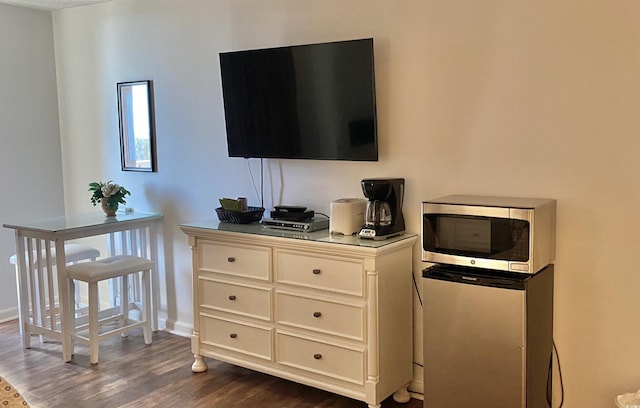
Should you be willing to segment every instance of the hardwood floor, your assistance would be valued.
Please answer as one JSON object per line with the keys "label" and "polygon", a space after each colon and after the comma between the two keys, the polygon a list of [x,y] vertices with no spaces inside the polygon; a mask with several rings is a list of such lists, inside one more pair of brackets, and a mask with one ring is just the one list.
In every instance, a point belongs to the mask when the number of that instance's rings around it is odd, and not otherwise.
{"label": "hardwood floor", "polygon": [[[194,374],[191,370],[192,356],[190,350],[190,339],[163,332],[154,333],[152,345],[144,346],[141,329],[132,331],[128,338],[114,338],[103,341],[100,346],[100,363],[93,367],[89,362],[87,346],[77,345],[72,362],[64,363],[61,358],[61,345],[56,342],[41,343],[37,337],[32,338],[32,349],[23,350],[17,320],[0,324],[0,374],[20,391],[32,408],[91,408],[114,407],[139,408],[149,407],[222,408],[246,407],[282,408],[367,408],[365,403],[210,359],[206,360],[209,366],[208,372]],[[390,398],[383,402],[383,408],[422,408],[422,401],[413,399],[408,404],[398,404]]]}

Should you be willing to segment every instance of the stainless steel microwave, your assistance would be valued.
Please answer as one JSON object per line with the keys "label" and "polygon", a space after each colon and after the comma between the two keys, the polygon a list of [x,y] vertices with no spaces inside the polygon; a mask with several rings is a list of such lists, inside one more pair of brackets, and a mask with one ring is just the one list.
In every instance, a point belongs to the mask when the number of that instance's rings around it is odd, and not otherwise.
{"label": "stainless steel microwave", "polygon": [[556,200],[548,199],[459,195],[451,195],[423,202],[422,207],[422,260],[428,262],[457,265],[521,273],[536,273],[555,260]]}

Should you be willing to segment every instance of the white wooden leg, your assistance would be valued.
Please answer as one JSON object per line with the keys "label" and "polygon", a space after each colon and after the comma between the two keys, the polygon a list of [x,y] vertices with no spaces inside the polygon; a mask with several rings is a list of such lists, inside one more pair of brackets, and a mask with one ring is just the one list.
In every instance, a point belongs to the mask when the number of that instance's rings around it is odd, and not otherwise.
{"label": "white wooden leg", "polygon": [[30,343],[31,338],[31,334],[26,327],[23,327],[23,335],[22,333],[23,347],[25,349],[30,349],[30,347],[31,341]]}
{"label": "white wooden leg", "polygon": [[158,280],[160,272],[158,269],[163,264],[158,262],[158,247],[163,248],[163,236],[161,219],[149,223],[147,227],[141,229],[141,232],[145,237],[148,232],[149,242],[149,251],[150,259],[154,261],[155,265],[151,272],[152,304],[152,327],[154,331],[158,331],[158,318],[159,296]]}
{"label": "white wooden leg", "polygon": [[377,404],[373,405],[372,404],[368,404],[368,408],[381,408],[381,404]]}
{"label": "white wooden leg", "polygon": [[74,290],[74,285],[72,281],[68,279],[58,279],[59,285],[64,286],[65,288],[67,301],[62,301],[65,297],[62,290],[59,291],[61,299],[59,303],[61,309],[60,316],[61,321],[60,324],[62,333],[63,359],[66,363],[71,361],[74,349],[73,334],[74,334],[76,325],[75,320],[75,310],[73,290]]}
{"label": "white wooden leg", "polygon": [[98,284],[97,282],[89,282],[89,337],[90,359],[91,364],[97,364],[99,359],[99,307]]}
{"label": "white wooden leg", "polygon": [[27,291],[28,291],[24,276],[20,274],[19,264],[20,262],[25,263],[23,254],[22,258],[18,258],[18,262],[15,268],[17,284],[18,288],[17,292],[18,296],[19,318],[19,323],[20,335],[22,336],[23,346],[26,350],[30,348],[30,339],[31,335],[27,328],[26,324],[29,320],[28,307],[28,296]]}
{"label": "white wooden leg", "polygon": [[[126,325],[129,317],[129,303],[128,276],[124,274],[121,278],[122,283],[121,288],[120,298],[121,302],[121,313],[124,320],[123,324]],[[121,334],[122,337],[127,337],[128,333],[126,331]]]}
{"label": "white wooden leg", "polygon": [[152,344],[151,309],[151,290],[150,277],[151,271],[147,270],[143,272],[142,278],[143,282],[141,290],[142,290],[142,305],[143,309],[142,313],[145,323],[143,330],[145,344]]}
{"label": "white wooden leg", "polygon": [[[72,335],[73,327],[71,327],[71,317],[75,312],[75,307],[70,307],[71,301],[73,294],[69,293],[70,288],[69,281],[66,274],[66,260],[65,249],[63,240],[55,240],[56,261],[55,264],[58,287],[58,294],[60,314],[60,326],[62,338],[62,347],[63,361],[67,362],[71,361],[73,344]],[[47,266],[50,272],[53,265],[50,252],[46,250]],[[46,248],[51,246],[51,241],[45,241]]]}
{"label": "white wooden leg", "polygon": [[192,372],[197,373],[203,372],[207,370],[208,368],[203,356],[202,355],[194,354],[195,361],[192,365]]}
{"label": "white wooden leg", "polygon": [[402,403],[406,403],[410,401],[411,397],[408,391],[408,384],[398,390],[393,394],[393,398],[395,402]]}
{"label": "white wooden leg", "polygon": [[79,286],[71,279],[69,279],[69,291],[70,297],[69,301],[71,313],[69,313],[69,327],[71,331],[70,337],[69,335],[70,341],[68,345],[68,349],[70,356],[73,355],[74,349],[74,338],[76,334],[76,329],[77,325],[76,320],[76,313],[75,306],[79,300]]}

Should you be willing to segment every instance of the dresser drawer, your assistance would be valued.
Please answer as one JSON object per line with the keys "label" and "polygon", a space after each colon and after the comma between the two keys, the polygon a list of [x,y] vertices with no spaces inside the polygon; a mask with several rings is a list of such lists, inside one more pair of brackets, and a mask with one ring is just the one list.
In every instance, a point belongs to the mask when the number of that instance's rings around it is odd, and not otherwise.
{"label": "dresser drawer", "polygon": [[207,278],[199,277],[200,303],[201,307],[234,313],[264,320],[271,321],[271,312],[272,308],[271,295],[271,289],[225,282]]}
{"label": "dresser drawer", "polygon": [[200,270],[254,278],[267,281],[270,280],[271,249],[266,247],[250,246],[246,246],[238,244],[228,245],[210,241],[199,241],[198,246],[199,266]]}
{"label": "dresser drawer", "polygon": [[201,328],[201,344],[218,347],[256,357],[272,361],[272,329],[233,321],[201,314],[200,320]]}
{"label": "dresser drawer", "polygon": [[276,298],[277,323],[309,329],[362,341],[364,330],[364,305],[351,305],[306,297],[295,294],[277,292]]}
{"label": "dresser drawer", "polygon": [[316,256],[304,253],[281,251],[276,251],[276,280],[280,283],[286,283],[359,296],[363,296],[364,289],[364,260]]}
{"label": "dresser drawer", "polygon": [[277,333],[277,363],[300,369],[356,384],[364,384],[364,351],[348,348],[282,333]]}

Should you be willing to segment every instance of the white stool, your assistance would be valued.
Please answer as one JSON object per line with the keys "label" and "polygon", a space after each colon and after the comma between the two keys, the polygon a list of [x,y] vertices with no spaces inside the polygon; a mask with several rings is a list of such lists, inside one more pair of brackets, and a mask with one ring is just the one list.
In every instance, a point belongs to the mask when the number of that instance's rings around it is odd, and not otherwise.
{"label": "white stool", "polygon": [[[71,318],[72,339],[89,346],[90,350],[90,364],[97,364],[99,357],[99,340],[120,334],[126,334],[127,331],[136,327],[143,327],[144,339],[145,344],[151,344],[152,340],[151,320],[150,277],[151,271],[155,266],[154,262],[147,259],[129,255],[119,255],[95,261],[75,264],[67,267],[67,277],[70,287],[69,294],[75,294],[74,285],[74,280],[87,282],[89,287],[89,319],[87,325],[76,327],[75,317],[73,313]],[[108,317],[99,318],[100,311],[98,289],[98,282],[119,277],[122,281],[121,299],[119,313]],[[129,317],[128,283],[128,276],[142,271],[142,318],[138,320]],[[118,327],[103,333],[98,332],[101,324],[122,320]],[[88,329],[88,337],[79,333]],[[75,299],[70,299],[71,304],[75,304]]]}
{"label": "white stool", "polygon": [[[54,291],[53,285],[55,280],[51,272],[47,272],[45,277],[39,274],[45,274],[46,266],[46,250],[42,248],[39,259],[36,250],[33,250],[31,254],[25,251],[25,259],[27,262],[27,270],[23,276],[26,276],[34,287],[38,285],[37,290],[31,294],[32,299],[27,299],[27,303],[31,305],[27,316],[23,316],[22,310],[20,310],[20,333],[23,338],[25,348],[29,348],[30,341],[24,331],[25,323],[34,324],[45,324],[41,321],[36,323],[36,320],[43,320],[45,315],[53,313],[56,309]],[[90,246],[80,244],[68,243],[64,245],[66,263],[71,264],[87,260],[95,261],[100,255],[100,251]],[[18,281],[18,259],[16,253],[9,258],[10,263],[16,266],[16,278]],[[52,267],[55,267],[56,261],[56,251],[53,246],[50,250],[50,262]],[[76,292],[76,298],[80,299],[80,294]],[[43,264],[45,265],[38,265],[38,258]],[[53,321],[49,323],[55,327],[56,323]],[[79,308],[79,303],[74,306]]]}
{"label": "white stool", "polygon": [[[76,263],[85,260],[96,260],[100,255],[100,251],[97,249],[86,245],[69,243],[64,245],[65,251],[65,259],[66,263]],[[55,248],[52,247],[50,252],[51,254],[51,260],[52,264],[55,264],[56,256]],[[10,257],[10,263],[17,266],[17,254],[15,254]],[[32,259],[35,264],[36,261],[36,252],[33,251]],[[42,254],[42,258],[46,257],[43,249]]]}

